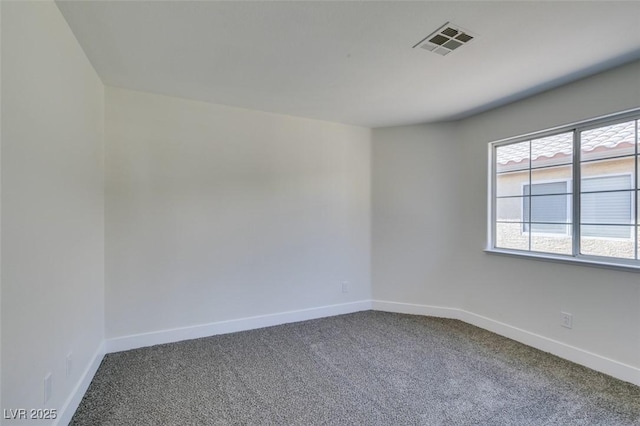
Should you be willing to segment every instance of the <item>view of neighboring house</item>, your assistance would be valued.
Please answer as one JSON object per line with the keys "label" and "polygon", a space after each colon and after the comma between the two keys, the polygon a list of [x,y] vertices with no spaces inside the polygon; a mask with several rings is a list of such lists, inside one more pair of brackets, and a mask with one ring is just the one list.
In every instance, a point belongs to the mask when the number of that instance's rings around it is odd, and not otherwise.
{"label": "view of neighboring house", "polygon": [[[571,201],[573,187],[573,131],[547,137],[500,146],[496,150],[495,166],[496,176],[495,237],[496,247],[560,254],[572,254],[573,239]],[[580,132],[580,182],[581,202],[579,216],[581,254],[633,259],[637,258],[636,195],[638,186],[635,181],[638,154],[637,135],[640,126],[637,119],[612,125],[604,126]]]}

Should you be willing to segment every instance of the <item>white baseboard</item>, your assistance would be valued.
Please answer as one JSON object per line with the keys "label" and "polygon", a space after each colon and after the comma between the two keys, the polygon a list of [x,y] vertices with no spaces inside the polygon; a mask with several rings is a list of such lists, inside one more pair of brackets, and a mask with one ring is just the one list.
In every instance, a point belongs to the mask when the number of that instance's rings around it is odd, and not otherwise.
{"label": "white baseboard", "polygon": [[559,357],[634,384],[640,386],[640,369],[600,355],[525,330],[466,311],[461,311],[463,321],[509,338],[546,352],[553,354]]}
{"label": "white baseboard", "polygon": [[101,342],[90,363],[85,370],[78,381],[71,394],[67,399],[58,412],[57,418],[53,423],[54,426],[61,425],[67,426],[72,418],[97,371],[105,355],[105,347],[104,342]]}
{"label": "white baseboard", "polygon": [[487,330],[565,359],[609,375],[624,381],[640,386],[640,368],[634,367],[552,339],[473,313],[461,309],[374,300],[371,302],[373,310],[457,319]]}
{"label": "white baseboard", "polygon": [[374,300],[372,302],[372,309],[378,311],[417,315],[454,319],[461,319],[458,317],[460,310],[456,308],[442,307],[435,306],[393,302]]}
{"label": "white baseboard", "polygon": [[106,340],[106,353],[110,353],[139,348],[143,347],[217,335],[261,328],[295,322],[356,312],[372,309],[370,300],[360,301],[278,313],[223,321],[186,327],[163,330],[152,332],[113,338]]}

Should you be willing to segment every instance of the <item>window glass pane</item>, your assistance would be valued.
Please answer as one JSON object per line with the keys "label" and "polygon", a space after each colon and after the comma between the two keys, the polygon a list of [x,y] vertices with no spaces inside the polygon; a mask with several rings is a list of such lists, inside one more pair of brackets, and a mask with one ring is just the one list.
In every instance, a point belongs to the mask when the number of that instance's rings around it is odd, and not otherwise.
{"label": "window glass pane", "polygon": [[632,190],[632,175],[607,175],[605,176],[586,178],[582,179],[582,192],[598,192],[609,191]]}
{"label": "window glass pane", "polygon": [[[581,230],[582,234],[581,239],[581,253],[587,255],[592,255],[610,257],[631,259],[635,258],[634,226],[612,226],[598,225],[594,226],[586,225],[582,225]],[[594,236],[586,236],[585,233],[589,234]],[[595,236],[599,234],[604,236]]]}
{"label": "window glass pane", "polygon": [[531,167],[533,168],[564,164],[571,164],[573,159],[573,132],[569,132],[539,139],[531,140]]}
{"label": "window glass pane", "polygon": [[626,239],[631,238],[630,230],[628,226],[604,225],[582,225],[581,227],[582,237],[590,237],[608,239]]}
{"label": "window glass pane", "polygon": [[602,127],[581,132],[581,160],[587,160],[612,157],[614,156],[629,155],[635,154],[635,120]]}
{"label": "window glass pane", "polygon": [[501,248],[523,250],[529,250],[529,235],[527,232],[523,232],[523,225],[520,223],[496,223],[496,247]]}
{"label": "window glass pane", "polygon": [[530,231],[534,234],[546,234],[554,236],[561,235],[568,235],[568,225],[564,224],[546,223],[526,223],[522,226],[524,231]]}
{"label": "window glass pane", "polygon": [[523,195],[529,195],[531,186],[532,188],[531,195],[538,195],[561,194],[566,194],[568,191],[568,186],[569,186],[567,181],[557,181],[559,182],[535,183],[532,186],[528,185],[523,186]]}
{"label": "window glass pane", "polygon": [[[569,199],[569,195],[546,195],[544,196],[533,196],[529,198],[525,197],[523,200],[523,212],[524,222],[528,222],[531,216],[531,222],[542,223],[569,223],[570,219]],[[531,208],[529,213],[529,200],[531,200]]]}
{"label": "window glass pane", "polygon": [[527,140],[526,142],[516,143],[508,145],[496,147],[496,172],[500,173],[503,172],[528,169],[530,165],[530,144]]}
{"label": "window glass pane", "polygon": [[529,183],[529,170],[499,174],[496,177],[496,196],[519,196],[523,194],[523,186]]}
{"label": "window glass pane", "polygon": [[635,173],[634,157],[624,157],[624,158],[590,162],[581,164],[581,192],[613,190],[631,189],[634,181],[632,177]]}
{"label": "window glass pane", "polygon": [[[531,172],[531,177],[534,188],[534,194],[538,193],[541,194],[568,193],[572,192],[571,184],[572,176],[572,165],[563,165],[565,166],[537,169],[533,169]],[[537,186],[540,189],[536,189]]]}
{"label": "window glass pane", "polygon": [[534,233],[531,236],[531,250],[533,251],[549,253],[571,255],[572,253],[572,234],[571,225],[560,225],[564,227],[564,232],[556,235],[542,235]]}
{"label": "window glass pane", "polygon": [[522,210],[523,202],[523,197],[513,197],[511,198],[498,198],[496,201],[496,221],[517,222],[523,222]]}
{"label": "window glass pane", "polygon": [[[588,224],[624,224],[629,225],[633,224],[633,192],[627,191],[613,192],[589,193],[582,194],[580,211],[581,223]],[[583,228],[582,235],[588,235]]]}

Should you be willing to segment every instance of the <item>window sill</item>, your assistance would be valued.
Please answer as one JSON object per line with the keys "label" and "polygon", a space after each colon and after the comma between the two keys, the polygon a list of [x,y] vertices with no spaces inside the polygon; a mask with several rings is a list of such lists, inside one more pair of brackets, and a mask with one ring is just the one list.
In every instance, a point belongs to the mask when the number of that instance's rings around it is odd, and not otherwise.
{"label": "window sill", "polygon": [[591,267],[610,269],[631,272],[640,272],[640,264],[636,264],[619,262],[613,262],[599,259],[583,258],[578,258],[570,256],[557,255],[544,253],[537,253],[499,249],[485,249],[484,251],[489,254],[521,258],[526,258],[534,260],[579,265]]}

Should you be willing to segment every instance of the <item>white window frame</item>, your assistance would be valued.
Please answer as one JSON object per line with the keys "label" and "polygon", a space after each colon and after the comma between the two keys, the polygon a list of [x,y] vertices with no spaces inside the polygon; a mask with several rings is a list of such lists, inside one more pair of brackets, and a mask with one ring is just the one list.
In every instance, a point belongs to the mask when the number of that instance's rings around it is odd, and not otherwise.
{"label": "white window frame", "polygon": [[[488,207],[487,242],[485,252],[495,254],[530,258],[534,259],[616,269],[640,271],[640,241],[637,235],[640,228],[640,220],[632,230],[636,234],[631,236],[635,241],[636,259],[628,259],[580,254],[580,169],[581,163],[580,154],[581,150],[580,137],[581,132],[597,128],[634,120],[640,121],[640,108],[634,108],[623,112],[568,124],[541,131],[490,142],[488,146]],[[525,250],[500,248],[495,246],[496,240],[496,180],[497,174],[495,169],[496,161],[496,147],[538,139],[572,131],[574,143],[572,165],[573,175],[571,181],[573,185],[571,199],[571,217],[573,247],[571,255],[555,254]],[[632,179],[634,190],[632,194],[632,212],[638,217],[638,192],[640,188],[637,183],[639,179],[640,148],[637,146],[640,142],[640,131],[636,131],[635,155],[631,157],[636,159]]]}

